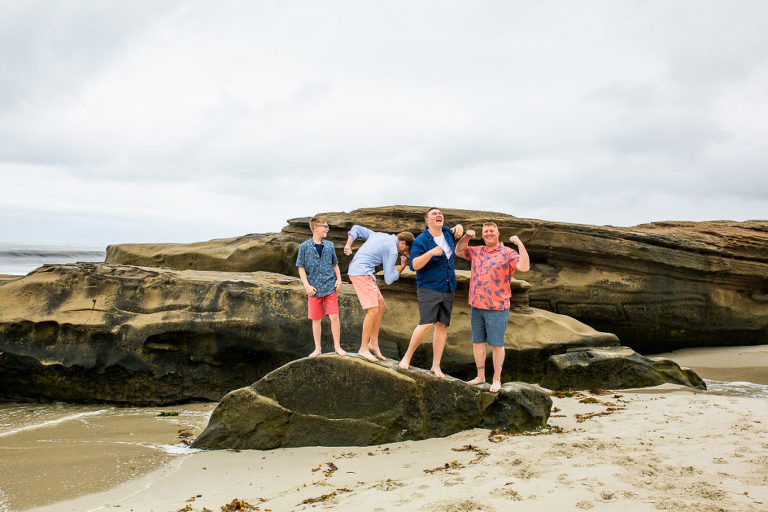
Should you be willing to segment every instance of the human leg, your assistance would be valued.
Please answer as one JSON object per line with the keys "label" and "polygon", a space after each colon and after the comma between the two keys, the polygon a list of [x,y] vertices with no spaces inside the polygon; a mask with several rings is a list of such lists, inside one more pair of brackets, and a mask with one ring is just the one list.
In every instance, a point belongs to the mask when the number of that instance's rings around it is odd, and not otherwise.
{"label": "human leg", "polygon": [[443,294],[423,287],[417,287],[417,300],[420,317],[418,325],[415,328],[410,339],[408,348],[398,366],[403,369],[408,369],[412,358],[417,349],[425,339],[430,329],[438,319],[438,315]]}
{"label": "human leg", "polygon": [[366,310],[366,315],[364,319],[362,333],[361,345],[358,351],[358,355],[370,361],[374,362],[378,359],[370,352],[369,344],[378,314],[378,307],[374,307]]}
{"label": "human leg", "polygon": [[509,314],[509,309],[498,311],[488,311],[486,314],[486,325],[488,344],[492,346],[492,356],[494,369],[494,373],[490,390],[492,392],[498,392],[501,388],[501,379],[503,363],[505,355],[504,340]]}
{"label": "human leg", "polygon": [[337,354],[344,357],[347,353],[340,347],[340,324],[338,306],[338,296],[336,291],[324,298],[325,313],[329,316],[331,327],[332,336],[334,344],[334,349]]}
{"label": "human leg", "polygon": [[404,355],[399,364],[400,369],[408,369],[412,358],[416,350],[421,344],[434,324],[432,322],[427,324],[420,324],[416,326],[412,334],[407,351]]}
{"label": "human leg", "polygon": [[322,319],[312,319],[312,326],[314,343],[315,347],[314,352],[310,353],[308,357],[312,358],[316,357],[321,354],[321,337]]}
{"label": "human leg", "polygon": [[321,352],[321,339],[322,319],[324,315],[323,310],[323,297],[308,296],[308,318],[312,320],[312,327],[314,346],[314,351],[307,356],[313,358],[318,356]]}
{"label": "human leg", "polygon": [[492,354],[494,373],[492,383],[490,390],[492,392],[498,392],[501,388],[501,376],[504,358],[505,358],[505,350],[503,346],[499,347],[495,346],[492,349]]}
{"label": "human leg", "polygon": [[441,322],[436,322],[435,325],[433,339],[433,361],[431,370],[434,375],[439,378],[444,378],[445,376],[440,367],[441,358],[445,347],[447,336],[447,326]]}
{"label": "human leg", "polygon": [[450,320],[454,299],[454,292],[444,292],[439,294],[439,300],[437,312],[437,316],[433,338],[433,361],[431,371],[439,378],[444,378],[445,376],[440,367],[442,357],[446,343],[447,335],[447,329],[450,324]]}
{"label": "human leg", "polygon": [[380,360],[385,360],[386,358],[382,354],[380,350],[378,337],[384,313],[386,308],[386,304],[382,296],[378,303],[378,312],[371,336],[369,344],[370,351]]}
{"label": "human leg", "polygon": [[376,324],[379,313],[379,302],[380,292],[373,277],[368,275],[362,276],[349,276],[354,287],[362,308],[366,310],[366,314],[363,324],[361,344],[358,355],[374,363],[377,359],[370,351],[369,343]]}
{"label": "human leg", "polygon": [[329,315],[331,326],[332,335],[334,344],[334,349],[337,354],[341,356],[345,356],[348,354],[340,347],[340,322],[338,314]]}
{"label": "human leg", "polygon": [[486,331],[485,318],[482,310],[472,307],[471,310],[471,326],[473,355],[478,375],[467,383],[473,385],[481,384],[486,382],[485,377],[486,351]]}

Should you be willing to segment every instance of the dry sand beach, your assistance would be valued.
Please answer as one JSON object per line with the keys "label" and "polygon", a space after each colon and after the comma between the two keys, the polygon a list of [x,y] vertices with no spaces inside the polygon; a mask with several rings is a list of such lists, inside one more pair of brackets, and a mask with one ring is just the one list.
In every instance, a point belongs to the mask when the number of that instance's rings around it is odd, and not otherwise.
{"label": "dry sand beach", "polygon": [[[161,468],[138,477],[142,468],[123,468],[123,483],[115,485],[121,473],[104,454],[91,461],[72,453],[59,453],[47,463],[82,472],[85,485],[69,484],[81,496],[62,502],[74,494],[50,485],[44,498],[51,506],[27,505],[30,510],[53,511],[113,510],[134,511],[220,510],[237,498],[262,511],[327,509],[376,511],[403,510],[425,511],[582,510],[768,511],[768,403],[764,385],[738,392],[739,387],[713,382],[713,391],[701,392],[670,385],[654,388],[594,394],[587,392],[553,398],[555,409],[546,430],[528,435],[494,435],[487,430],[475,429],[445,438],[370,447],[305,448],[252,451],[181,452],[158,458],[153,463]],[[732,368],[755,364],[754,352],[764,353],[768,347],[738,347],[726,349],[701,349],[687,355],[715,354],[700,360],[702,368],[718,369],[719,362],[728,361]],[[198,416],[182,414],[186,428],[203,429],[200,415],[213,408],[210,404],[180,407],[196,409]],[[174,419],[152,435],[158,443],[178,436]],[[0,452],[14,449],[14,435],[0,436]],[[91,490],[110,488],[88,495],[89,483],[103,474],[109,481],[94,484]],[[140,425],[128,421],[129,429]]]}

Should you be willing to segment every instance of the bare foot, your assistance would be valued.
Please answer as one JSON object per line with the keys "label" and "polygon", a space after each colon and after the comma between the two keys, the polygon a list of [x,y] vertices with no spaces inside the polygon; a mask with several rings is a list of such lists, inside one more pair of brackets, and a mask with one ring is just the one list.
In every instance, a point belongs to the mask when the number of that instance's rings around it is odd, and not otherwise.
{"label": "bare foot", "polygon": [[373,354],[380,360],[386,360],[386,358],[380,351],[374,350],[373,349]]}
{"label": "bare foot", "polygon": [[409,368],[410,361],[406,361],[405,359],[402,359],[399,363],[398,365],[400,369],[408,370]]}
{"label": "bare foot", "polygon": [[499,381],[494,380],[490,388],[490,392],[495,393],[500,391],[501,387],[501,382]]}
{"label": "bare foot", "polygon": [[445,378],[445,374],[442,372],[440,368],[433,367],[430,371],[438,378],[441,379]]}
{"label": "bare foot", "polygon": [[476,385],[486,383],[485,378],[483,378],[477,377],[467,382],[467,384],[472,385]]}
{"label": "bare foot", "polygon": [[335,351],[338,355],[343,357],[347,355],[347,354],[348,353],[341,348],[339,347],[335,349]]}
{"label": "bare foot", "polygon": [[316,349],[307,357],[312,358],[314,358],[321,354],[321,350],[320,349]]}
{"label": "bare foot", "polygon": [[358,355],[372,362],[377,362],[376,358],[371,352],[367,351],[360,351],[359,350]]}

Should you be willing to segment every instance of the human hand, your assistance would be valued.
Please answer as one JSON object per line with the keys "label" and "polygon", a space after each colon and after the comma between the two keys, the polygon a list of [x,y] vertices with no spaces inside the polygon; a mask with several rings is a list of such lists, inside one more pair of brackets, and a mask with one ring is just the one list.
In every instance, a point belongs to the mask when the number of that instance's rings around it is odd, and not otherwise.
{"label": "human hand", "polygon": [[443,254],[443,250],[440,246],[436,246],[436,247],[430,250],[429,253],[433,256],[440,256]]}
{"label": "human hand", "polygon": [[341,279],[336,279],[335,286],[335,290],[337,291],[341,290],[342,286],[342,282]]}
{"label": "human hand", "polygon": [[455,239],[461,238],[463,236],[464,230],[462,225],[460,224],[455,225],[451,230],[453,234]]}
{"label": "human hand", "polygon": [[518,246],[520,246],[522,242],[521,241],[517,235],[514,235],[510,237],[509,241],[514,244]]}
{"label": "human hand", "polygon": [[467,230],[464,235],[465,237],[469,237],[470,239],[474,238],[476,234],[474,230]]}
{"label": "human hand", "polygon": [[310,285],[306,285],[305,288],[306,291],[309,296],[314,296],[317,292],[316,288]]}
{"label": "human hand", "polygon": [[408,257],[404,255],[402,255],[400,256],[401,264],[404,268],[408,263]]}
{"label": "human hand", "polygon": [[348,256],[352,254],[352,250],[350,246],[345,246],[344,249],[344,254],[348,255]]}

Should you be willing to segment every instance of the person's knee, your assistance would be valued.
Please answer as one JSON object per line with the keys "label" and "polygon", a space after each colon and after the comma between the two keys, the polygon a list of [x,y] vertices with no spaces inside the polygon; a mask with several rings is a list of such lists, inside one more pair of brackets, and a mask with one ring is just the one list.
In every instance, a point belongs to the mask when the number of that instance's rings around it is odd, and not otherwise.
{"label": "person's knee", "polygon": [[386,304],[384,300],[379,299],[378,305],[378,309],[382,312],[386,309]]}
{"label": "person's knee", "polygon": [[379,308],[378,306],[373,306],[375,307],[368,308],[366,311],[366,315],[373,315],[378,314]]}
{"label": "person's knee", "polygon": [[338,321],[339,319],[339,315],[337,314],[330,314],[328,315],[332,322],[333,321]]}
{"label": "person's knee", "polygon": [[438,321],[434,323],[435,329],[437,331],[445,331],[447,330],[447,326],[443,323]]}

